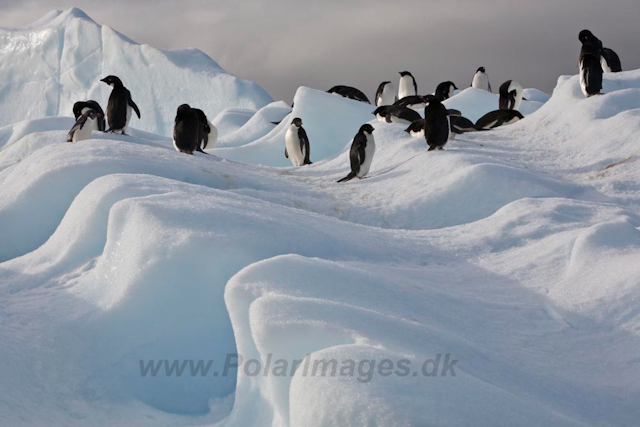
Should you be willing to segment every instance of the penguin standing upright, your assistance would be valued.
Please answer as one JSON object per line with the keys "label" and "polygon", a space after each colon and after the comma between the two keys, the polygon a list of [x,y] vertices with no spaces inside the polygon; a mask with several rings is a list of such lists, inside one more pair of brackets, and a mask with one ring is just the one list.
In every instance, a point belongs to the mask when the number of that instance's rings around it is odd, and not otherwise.
{"label": "penguin standing upright", "polygon": [[398,98],[401,99],[407,96],[414,96],[418,95],[417,86],[415,79],[410,72],[404,71],[399,73],[401,76],[399,83]]}
{"label": "penguin standing upright", "polygon": [[74,116],[76,120],[85,113],[90,110],[92,110],[99,114],[97,120],[92,123],[93,130],[105,132],[106,128],[105,124],[104,113],[99,103],[93,100],[87,101],[79,101],[74,104],[73,109]]}
{"label": "penguin standing upright", "polygon": [[581,89],[585,96],[590,97],[590,96],[600,94],[602,87],[602,83],[603,71],[601,63],[602,50],[603,50],[602,42],[588,30],[582,30],[579,34],[579,39],[582,43],[582,46],[579,59]]}
{"label": "penguin standing upright", "polygon": [[501,85],[499,89],[499,109],[519,110],[522,101],[523,95],[523,90],[522,86],[518,83],[512,80],[508,80]]}
{"label": "penguin standing upright", "polygon": [[218,134],[217,129],[208,119],[204,112],[200,109],[193,109],[198,115],[200,122],[200,134],[198,148],[197,146],[196,151],[202,152],[206,154],[203,150],[207,148],[210,143],[211,147],[209,148],[215,148],[217,140]]}
{"label": "penguin standing upright", "polygon": [[311,164],[310,157],[310,145],[308,137],[305,130],[302,126],[302,120],[299,118],[294,118],[285,135],[285,157],[290,159],[292,163],[295,167]]}
{"label": "penguin standing upright", "polygon": [[449,140],[450,132],[450,125],[449,118],[446,107],[433,95],[427,95],[426,100],[424,124],[424,131],[426,142],[429,147],[428,151],[437,150],[442,150]]}
{"label": "penguin standing upright", "polygon": [[173,138],[174,147],[175,147],[177,151],[192,155],[197,149],[200,144],[201,130],[201,122],[197,112],[187,104],[183,104],[178,107],[174,125]]}
{"label": "penguin standing upright", "polygon": [[454,90],[458,89],[455,84],[451,81],[446,81],[439,84],[436,89],[435,93],[435,97],[441,102],[448,99],[454,95]]}
{"label": "penguin standing upright", "polygon": [[360,128],[353,140],[350,151],[350,160],[351,172],[345,177],[336,182],[340,183],[348,181],[356,177],[362,179],[368,174],[375,152],[375,141],[373,136],[374,128],[369,124],[363,124]]}
{"label": "penguin standing upright", "polygon": [[484,67],[479,67],[474,75],[471,86],[476,89],[480,89],[492,92],[492,89],[489,80],[488,76]]}
{"label": "penguin standing upright", "polygon": [[102,112],[97,112],[93,109],[89,109],[79,117],[67,136],[67,142],[76,142],[89,139],[91,137],[92,131],[96,129],[100,119],[104,120],[104,116]]}
{"label": "penguin standing upright", "polygon": [[396,100],[396,93],[395,89],[393,85],[390,81],[385,81],[380,84],[377,90],[375,100],[375,105],[378,106],[392,105]]}
{"label": "penguin standing upright", "polygon": [[111,86],[113,89],[109,98],[107,109],[107,117],[110,129],[107,131],[112,133],[119,132],[126,136],[126,130],[132,115],[132,110],[134,110],[140,120],[141,116],[138,107],[132,99],[130,91],[126,88],[118,77],[111,75],[101,80],[101,81]]}

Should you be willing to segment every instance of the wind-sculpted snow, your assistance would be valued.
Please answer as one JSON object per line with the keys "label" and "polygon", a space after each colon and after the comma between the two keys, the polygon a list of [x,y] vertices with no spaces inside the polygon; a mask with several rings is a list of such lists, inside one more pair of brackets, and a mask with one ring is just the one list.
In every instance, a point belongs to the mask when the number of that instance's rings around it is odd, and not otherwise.
{"label": "wind-sculpted snow", "polygon": [[[550,100],[516,124],[492,131],[456,136],[442,152],[427,152],[424,140],[409,137],[402,125],[377,122],[367,105],[303,87],[298,91],[292,113],[284,102],[226,111],[214,120],[220,131],[220,148],[191,157],[175,151],[169,138],[131,128],[131,137],[95,133],[90,141],[64,143],[72,119],[60,117],[23,121],[0,129],[0,420],[7,425],[247,426],[582,425],[635,425],[640,394],[639,337],[640,230],[637,137],[640,127],[640,71],[605,75],[604,96],[583,98],[577,76],[561,78]],[[372,122],[377,148],[368,179],[336,184],[349,170],[347,150],[358,127]],[[284,167],[284,132],[290,121],[270,122],[300,116],[311,140],[313,165],[298,168]],[[446,102],[470,116],[498,101],[497,95],[467,89]],[[152,368],[165,360],[188,366],[182,375]],[[334,361],[339,373],[313,374],[314,364]],[[209,374],[190,373],[189,363],[210,362]],[[275,362],[288,364],[288,375],[274,375]],[[46,27],[57,19],[55,13],[31,28]],[[544,98],[530,90],[532,107]],[[351,373],[340,370],[351,360],[357,367]]]}
{"label": "wind-sculpted snow", "polygon": [[256,110],[272,101],[269,95],[256,83],[240,79],[226,72],[214,61],[201,51],[195,49],[167,52],[145,45],[139,45],[107,26],[100,26],[80,10],[75,8],[64,12],[53,12],[34,24],[25,27],[0,29],[0,126],[24,120],[58,115],[72,116],[72,106],[76,101],[90,99],[98,101],[105,110],[111,88],[99,81],[111,73],[119,76],[132,93],[132,97],[140,108],[142,120],[133,119],[131,126],[166,136],[171,135],[176,108],[184,102],[202,108],[209,117],[214,117],[225,108],[234,107]]}

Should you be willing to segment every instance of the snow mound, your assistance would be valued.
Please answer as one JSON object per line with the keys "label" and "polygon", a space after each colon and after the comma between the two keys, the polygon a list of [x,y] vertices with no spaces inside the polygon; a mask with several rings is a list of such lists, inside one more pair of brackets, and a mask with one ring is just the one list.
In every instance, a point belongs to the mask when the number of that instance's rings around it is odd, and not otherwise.
{"label": "snow mound", "polygon": [[[301,87],[296,93],[294,100],[294,107],[289,118],[301,117],[310,142],[311,161],[313,162],[333,156],[341,151],[353,138],[362,124],[369,122],[374,117],[370,114],[375,108],[370,105],[317,90]],[[284,120],[262,137],[250,143],[235,147],[221,147],[212,151],[216,155],[239,162],[271,166],[291,166],[291,161],[284,156],[285,134],[292,120]]]}
{"label": "snow mound", "polygon": [[[499,95],[483,90],[470,87],[461,91],[452,97],[442,102],[447,108],[460,110],[462,115],[475,123],[481,117],[487,113],[499,109]],[[527,99],[528,101],[523,100],[519,110],[524,116],[529,115],[536,111],[544,103]]]}
{"label": "snow mound", "polygon": [[257,110],[272,101],[268,94],[256,83],[240,79],[226,72],[214,61],[201,51],[194,49],[166,52],[147,45],[139,45],[107,26],[98,25],[79,9],[73,8],[64,12],[53,12],[33,24],[24,27],[0,29],[0,73],[3,77],[0,89],[0,125],[49,116],[72,116],[72,106],[77,100],[96,99],[105,109],[111,89],[99,80],[110,74],[118,75],[130,91],[141,111],[141,120],[133,119],[131,125],[140,129],[167,136],[171,134],[177,106],[182,103],[189,103],[202,109],[213,118],[225,108],[236,107]]}
{"label": "snow mound", "polygon": [[[224,135],[218,139],[217,147],[232,147],[247,144],[261,138],[270,132],[275,127],[274,123],[280,122],[292,111],[291,107],[281,100],[270,104],[264,107],[250,116],[249,120],[242,122],[244,118],[239,112],[233,112],[226,110],[220,116],[216,118],[216,122],[225,128],[226,131]],[[242,124],[233,128],[231,123],[240,123]]]}

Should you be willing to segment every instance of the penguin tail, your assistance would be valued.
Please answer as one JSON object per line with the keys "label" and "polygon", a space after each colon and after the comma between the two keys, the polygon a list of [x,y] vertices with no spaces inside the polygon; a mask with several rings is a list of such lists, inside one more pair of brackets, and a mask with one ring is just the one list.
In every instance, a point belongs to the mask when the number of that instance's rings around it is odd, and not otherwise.
{"label": "penguin tail", "polygon": [[204,154],[209,155],[211,154],[209,153],[208,153],[202,150],[203,149],[199,147],[195,149],[197,150],[195,151],[197,151]]}
{"label": "penguin tail", "polygon": [[355,172],[352,172],[347,175],[347,176],[343,178],[336,182],[339,182],[337,183],[346,182],[354,178],[355,178],[356,174]]}

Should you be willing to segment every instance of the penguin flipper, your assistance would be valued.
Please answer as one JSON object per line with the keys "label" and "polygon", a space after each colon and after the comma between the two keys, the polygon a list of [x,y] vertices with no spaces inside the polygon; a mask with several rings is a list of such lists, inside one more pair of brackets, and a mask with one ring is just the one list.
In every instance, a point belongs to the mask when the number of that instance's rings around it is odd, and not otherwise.
{"label": "penguin flipper", "polygon": [[203,150],[202,148],[198,147],[197,146],[196,151],[197,151],[204,154],[209,155],[211,154],[204,151]]}
{"label": "penguin flipper", "polygon": [[130,97],[129,101],[129,105],[133,108],[137,115],[140,120],[141,118],[141,116],[140,111],[138,107],[132,99]]}
{"label": "penguin flipper", "polygon": [[300,139],[301,149],[304,154],[305,154],[303,164],[308,165],[306,164],[311,164],[310,157],[310,145],[308,137],[305,130],[301,127],[300,127],[298,131],[299,141]]}
{"label": "penguin flipper", "polygon": [[75,132],[83,128],[83,127],[87,120],[88,115],[84,114],[78,118],[78,119],[72,128],[68,133],[67,142],[72,142]]}

